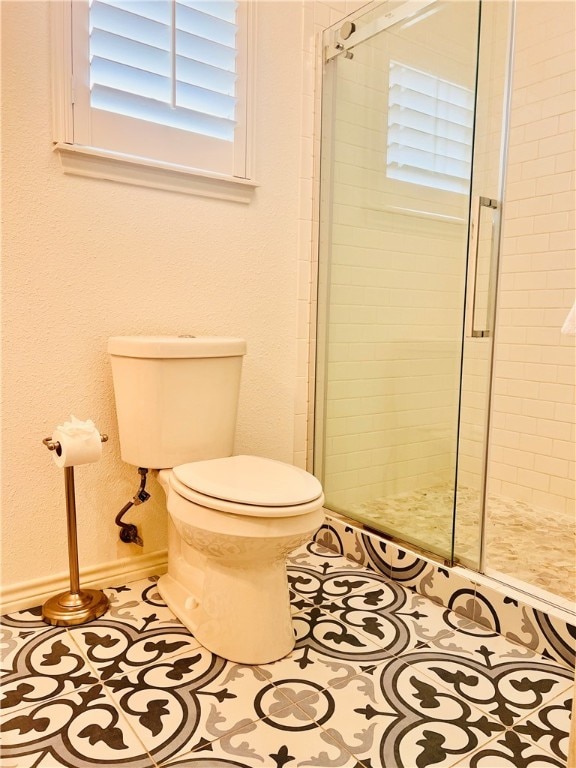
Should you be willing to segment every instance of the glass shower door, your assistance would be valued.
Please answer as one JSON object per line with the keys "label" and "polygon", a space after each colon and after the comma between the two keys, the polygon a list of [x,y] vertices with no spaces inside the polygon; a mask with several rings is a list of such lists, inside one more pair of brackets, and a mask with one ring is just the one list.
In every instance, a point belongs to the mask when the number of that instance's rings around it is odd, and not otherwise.
{"label": "glass shower door", "polygon": [[[323,111],[315,470],[324,484],[328,508],[450,561],[453,549],[465,307],[480,18],[480,2],[421,2],[387,3],[327,34]],[[482,312],[483,270],[479,270],[477,314]]]}

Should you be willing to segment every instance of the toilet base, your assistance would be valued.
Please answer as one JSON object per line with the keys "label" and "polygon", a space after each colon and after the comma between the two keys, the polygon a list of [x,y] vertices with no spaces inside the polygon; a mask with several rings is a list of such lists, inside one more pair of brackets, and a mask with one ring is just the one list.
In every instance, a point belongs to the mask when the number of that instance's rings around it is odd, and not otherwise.
{"label": "toilet base", "polygon": [[248,665],[267,664],[285,657],[295,647],[295,637],[291,616],[290,596],[286,564],[288,555],[310,539],[323,522],[322,497],[317,500],[317,507],[302,514],[278,518],[274,516],[231,514],[206,507],[180,496],[168,482],[168,574],[159,579],[158,588],[169,607],[205,648],[230,661]]}
{"label": "toilet base", "polygon": [[214,653],[236,663],[252,665],[268,663],[279,660],[291,652],[295,644],[295,637],[292,624],[285,562],[269,563],[266,567],[250,568],[229,568],[218,562],[207,560],[204,576],[203,594],[200,598],[168,572],[158,580],[158,589],[169,608],[190,631],[202,646]]}

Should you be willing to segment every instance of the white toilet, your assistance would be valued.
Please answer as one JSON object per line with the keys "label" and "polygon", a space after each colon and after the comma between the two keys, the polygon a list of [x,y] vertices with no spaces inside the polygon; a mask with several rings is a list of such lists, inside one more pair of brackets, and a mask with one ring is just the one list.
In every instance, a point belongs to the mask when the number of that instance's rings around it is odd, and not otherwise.
{"label": "white toilet", "polygon": [[286,567],[286,555],[311,538],[324,520],[322,487],[314,476],[292,465],[255,456],[232,456],[242,361],[246,348],[245,340],[219,337],[122,337],[109,339],[122,460],[135,466],[160,470],[158,478],[166,493],[169,516],[168,572],[157,583],[165,602],[205,648],[237,663],[258,664],[272,662],[288,654],[294,646]]}

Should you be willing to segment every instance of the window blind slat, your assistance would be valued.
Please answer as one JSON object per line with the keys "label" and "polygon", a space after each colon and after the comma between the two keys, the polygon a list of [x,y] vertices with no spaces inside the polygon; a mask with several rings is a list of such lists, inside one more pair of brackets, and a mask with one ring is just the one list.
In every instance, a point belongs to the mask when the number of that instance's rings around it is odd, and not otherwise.
{"label": "window blind slat", "polygon": [[418,130],[431,135],[438,135],[445,139],[459,142],[469,144],[471,139],[472,131],[471,126],[464,126],[439,119],[432,115],[425,114],[405,107],[396,111],[389,110],[389,128],[395,125]]}
{"label": "window blind slat", "polygon": [[171,94],[171,80],[169,74],[164,76],[122,64],[97,57],[93,57],[91,64],[91,83],[92,91],[98,86],[106,86],[126,93],[160,101],[170,102]]}
{"label": "window blind slat", "polygon": [[[97,30],[101,30],[119,35],[121,37],[143,43],[166,50],[170,50],[170,19],[168,3],[164,0],[166,11],[163,21],[144,17],[105,3],[101,0],[97,0],[91,5],[90,16],[90,29],[91,35]],[[160,3],[154,2],[150,5],[157,5]]]}
{"label": "window blind slat", "polygon": [[140,42],[122,37],[116,34],[99,29],[94,29],[91,36],[91,56],[96,58],[127,65],[143,70],[170,77],[171,60],[169,51]]}
{"label": "window blind slat", "polygon": [[176,32],[176,52],[180,55],[186,55],[186,52],[193,52],[195,59],[202,62],[231,72],[235,72],[235,66],[236,52],[235,48],[223,45],[220,43],[205,39],[178,29]]}
{"label": "window blind slat", "polygon": [[167,0],[90,0],[91,11],[98,6],[119,11],[122,11],[151,20],[163,23],[169,23],[170,15],[170,9],[167,5]]}
{"label": "window blind slat", "polygon": [[213,91],[232,96],[235,94],[236,74],[232,72],[178,55],[176,61],[176,72],[178,80],[192,85],[196,85],[202,87],[208,87]]}
{"label": "window blind slat", "polygon": [[235,44],[236,25],[216,18],[208,15],[204,13],[177,3],[176,6],[176,24],[179,29],[201,37],[233,48]]}
{"label": "window blind slat", "polygon": [[440,135],[436,135],[393,124],[389,127],[388,140],[389,145],[397,144],[439,154],[459,160],[469,162],[470,154],[470,142],[457,142],[445,138]]}
{"label": "window blind slat", "polygon": [[420,71],[392,65],[390,73],[390,86],[408,87],[417,92],[438,98],[461,107],[473,109],[473,94],[469,89]]}
{"label": "window blind slat", "polygon": [[237,2],[225,2],[217,0],[178,0],[179,4],[183,5],[201,12],[205,14],[231,23],[235,23]]}
{"label": "window blind slat", "polygon": [[178,82],[176,88],[176,100],[177,106],[187,109],[202,112],[208,115],[227,119],[231,121],[234,121],[235,98],[233,97],[220,94],[206,88],[200,88],[186,83]]}
{"label": "window blind slat", "polygon": [[209,115],[180,107],[172,108],[169,103],[164,103],[97,84],[92,92],[92,103],[93,107],[118,114],[201,134],[233,142],[234,130],[234,120]]}
{"label": "window blind slat", "polygon": [[410,108],[425,114],[435,116],[446,120],[449,122],[464,126],[470,125],[470,121],[472,110],[444,101],[436,97],[421,93],[412,89],[399,86],[394,86],[389,93],[389,107]]}
{"label": "window blind slat", "polygon": [[463,178],[466,174],[469,167],[469,163],[429,152],[427,152],[403,145],[394,144],[389,147],[388,160],[390,163],[394,163],[434,173],[446,174],[457,178]]}

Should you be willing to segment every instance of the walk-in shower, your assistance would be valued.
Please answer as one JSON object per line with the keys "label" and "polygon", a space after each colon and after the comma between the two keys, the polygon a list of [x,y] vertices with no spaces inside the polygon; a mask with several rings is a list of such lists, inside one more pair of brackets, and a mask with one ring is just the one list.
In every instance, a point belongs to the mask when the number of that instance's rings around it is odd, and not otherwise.
{"label": "walk-in shower", "polygon": [[[525,164],[538,155],[542,173],[552,174],[527,130],[520,134],[516,126],[543,119],[542,110],[527,114],[530,82],[517,34],[529,34],[530,21],[518,30],[512,2],[413,0],[376,4],[325,31],[323,45],[321,191],[314,463],[325,490],[328,508],[453,565],[457,563],[534,590],[554,602],[575,598],[574,501],[574,412],[573,405],[574,337],[562,332],[562,323],[573,300],[574,272],[566,255],[556,258],[551,236],[530,242],[523,236],[540,234],[546,222],[534,218],[555,204],[536,183],[537,167]],[[555,72],[544,65],[541,92]]]}

